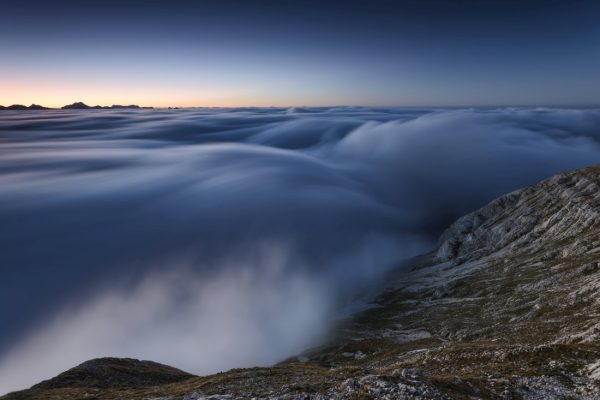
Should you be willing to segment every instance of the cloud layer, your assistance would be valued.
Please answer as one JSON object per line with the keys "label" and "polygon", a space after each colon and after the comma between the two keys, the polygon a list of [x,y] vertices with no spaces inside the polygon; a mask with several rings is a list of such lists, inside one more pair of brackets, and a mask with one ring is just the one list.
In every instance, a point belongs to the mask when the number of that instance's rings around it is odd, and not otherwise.
{"label": "cloud layer", "polygon": [[533,109],[441,110],[350,108],[300,108],[294,109],[224,109],[78,112],[3,112],[0,122],[0,269],[0,322],[4,328],[0,334],[0,392],[22,388],[92,357],[113,355],[151,359],[200,373],[275,362],[319,341],[336,309],[402,259],[430,249],[441,230],[457,217],[502,194],[559,172],[600,162],[600,110]]}

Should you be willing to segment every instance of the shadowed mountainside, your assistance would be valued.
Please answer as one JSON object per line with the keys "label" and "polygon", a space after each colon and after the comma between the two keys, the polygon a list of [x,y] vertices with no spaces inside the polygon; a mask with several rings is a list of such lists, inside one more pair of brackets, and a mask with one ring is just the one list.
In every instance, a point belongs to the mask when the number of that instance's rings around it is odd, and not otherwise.
{"label": "shadowed mountainside", "polygon": [[[128,360],[104,359],[91,361],[27,390],[7,395],[3,399],[73,399],[91,396],[98,399],[229,399],[233,398],[314,399],[422,398],[577,399],[600,398],[600,234],[600,165],[552,177],[538,184],[503,196],[484,207],[459,219],[444,232],[436,249],[390,275],[386,289],[374,299],[369,308],[339,323],[330,342],[270,368],[239,369],[204,377],[194,377],[158,364]],[[122,380],[120,362],[128,372]],[[94,368],[83,367],[90,362]]]}

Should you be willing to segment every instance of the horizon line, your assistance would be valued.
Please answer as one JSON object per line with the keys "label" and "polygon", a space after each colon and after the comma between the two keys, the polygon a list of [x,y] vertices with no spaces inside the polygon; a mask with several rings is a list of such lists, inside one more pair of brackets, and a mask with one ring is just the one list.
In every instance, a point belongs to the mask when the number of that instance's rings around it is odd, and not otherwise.
{"label": "horizon line", "polygon": [[[477,108],[533,108],[537,107],[558,108],[600,108],[600,104],[556,104],[549,103],[545,104],[541,103],[533,104],[495,104],[475,105],[471,104],[457,105],[374,105],[344,104],[318,105],[271,105],[267,106],[251,105],[221,106],[207,106],[203,105],[191,106],[180,106],[176,105],[168,106],[144,106],[133,103],[123,104],[114,103],[111,105],[89,105],[80,101],[75,102],[61,106],[44,106],[38,103],[33,102],[29,106],[19,103],[15,103],[5,106],[0,103],[0,110],[13,111],[60,111],[64,110],[68,111],[77,110],[106,110],[123,108],[124,109],[200,109],[204,108],[217,109],[226,109],[249,108],[263,109],[268,108],[332,108],[336,107],[345,108],[429,108],[452,109]],[[63,108],[72,106],[80,104],[86,107],[78,108]],[[25,109],[9,109],[16,106],[27,108]],[[42,107],[41,109],[29,108],[31,107]]]}

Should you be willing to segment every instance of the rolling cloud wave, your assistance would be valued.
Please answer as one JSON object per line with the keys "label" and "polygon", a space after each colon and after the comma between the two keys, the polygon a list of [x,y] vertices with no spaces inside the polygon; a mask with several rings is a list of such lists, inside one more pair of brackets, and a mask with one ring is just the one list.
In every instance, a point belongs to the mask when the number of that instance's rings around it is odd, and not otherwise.
{"label": "rolling cloud wave", "polygon": [[87,359],[100,356],[127,356],[164,362],[197,373],[208,373],[235,367],[274,363],[319,341],[337,309],[403,259],[431,249],[439,232],[456,218],[498,196],[562,171],[600,162],[600,110],[551,109],[432,110],[342,107],[336,108],[156,110],[152,111],[44,112],[2,112],[0,120],[0,258],[0,319],[4,328],[0,335],[0,392],[22,388]]}

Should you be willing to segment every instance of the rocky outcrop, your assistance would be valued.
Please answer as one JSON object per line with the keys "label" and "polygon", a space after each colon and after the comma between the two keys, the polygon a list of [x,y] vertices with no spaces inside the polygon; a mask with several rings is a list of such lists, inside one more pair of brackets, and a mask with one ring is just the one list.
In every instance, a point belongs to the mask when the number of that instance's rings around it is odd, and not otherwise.
{"label": "rocky outcrop", "polygon": [[585,252],[595,245],[600,245],[600,240],[596,241],[595,234],[600,232],[600,190],[598,176],[600,172],[599,166],[559,175],[533,186],[510,193],[495,200],[486,206],[461,218],[445,231],[441,237],[435,256],[437,262],[453,261],[458,263],[475,260],[500,251],[508,252],[543,249],[550,250],[548,244],[585,236],[594,243],[585,243],[581,240],[577,241],[574,251]]}

